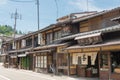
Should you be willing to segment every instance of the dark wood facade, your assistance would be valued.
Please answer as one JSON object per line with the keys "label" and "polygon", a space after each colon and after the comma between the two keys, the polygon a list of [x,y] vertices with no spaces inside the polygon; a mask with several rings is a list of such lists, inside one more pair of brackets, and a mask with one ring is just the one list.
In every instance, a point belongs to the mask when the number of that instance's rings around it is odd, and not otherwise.
{"label": "dark wood facade", "polygon": [[100,12],[88,15],[82,16],[75,18],[71,18],[70,16],[66,16],[59,19],[57,23],[49,26],[36,32],[30,33],[21,37],[17,38],[13,41],[14,40],[6,41],[3,45],[4,53],[7,53],[9,58],[9,63],[8,61],[9,66],[14,64],[15,66],[20,68],[25,69],[33,70],[37,72],[52,72],[56,74],[63,73],[61,74],[70,75],[75,75],[81,77],[98,77],[102,80],[106,80],[111,79],[119,80],[120,71],[119,64],[119,58],[116,56],[120,56],[118,53],[119,53],[120,49],[119,33],[120,29],[119,20],[118,18],[115,18],[120,16],[120,8],[116,8],[111,10],[107,11]]}

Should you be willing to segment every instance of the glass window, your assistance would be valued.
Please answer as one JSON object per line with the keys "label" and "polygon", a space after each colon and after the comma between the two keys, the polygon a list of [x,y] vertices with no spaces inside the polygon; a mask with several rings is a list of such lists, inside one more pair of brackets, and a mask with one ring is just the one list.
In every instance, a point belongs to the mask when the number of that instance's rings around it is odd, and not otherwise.
{"label": "glass window", "polygon": [[61,38],[61,31],[56,31],[58,32],[54,32],[54,40]]}
{"label": "glass window", "polygon": [[108,66],[108,54],[101,54],[101,61],[100,65],[101,63],[101,68],[107,68]]}
{"label": "glass window", "polygon": [[111,55],[111,71],[115,73],[120,73],[120,52],[112,52]]}
{"label": "glass window", "polygon": [[47,37],[46,42],[48,44],[52,43],[53,42],[53,38],[52,33],[48,33],[46,37]]}

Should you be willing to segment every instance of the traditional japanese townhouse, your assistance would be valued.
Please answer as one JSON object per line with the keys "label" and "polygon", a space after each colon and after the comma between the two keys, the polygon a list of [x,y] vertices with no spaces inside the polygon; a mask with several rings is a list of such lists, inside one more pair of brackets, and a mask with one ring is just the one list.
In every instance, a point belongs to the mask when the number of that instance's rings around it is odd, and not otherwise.
{"label": "traditional japanese townhouse", "polygon": [[57,46],[56,61],[57,61],[56,64],[56,73],[58,74],[60,74],[58,73],[67,75],[74,74],[75,70],[74,67],[71,67],[71,71],[70,68],[70,61],[69,63],[70,59],[70,54],[64,49],[66,48],[73,44],[77,43],[77,41],[76,41],[72,38],[67,39],[63,39],[69,37],[71,35],[73,35],[79,33],[79,23],[72,23],[72,20],[76,19],[80,17],[83,17],[91,15],[97,13],[93,11],[94,12],[87,12],[75,13],[65,16],[62,17],[58,19],[57,18],[58,24],[56,24],[56,26],[61,27],[62,27],[61,32],[61,38],[59,39],[53,40],[58,42],[60,41],[62,43],[66,43],[65,45]]}
{"label": "traditional japanese townhouse", "polygon": [[33,33],[29,33],[29,34],[23,36],[16,39],[17,43],[17,58],[18,68],[23,69],[33,70],[33,54],[29,54],[29,51],[30,53],[33,49],[33,43],[34,37]]}
{"label": "traditional japanese townhouse", "polygon": [[28,56],[28,52],[31,51],[32,51],[33,45],[32,46],[33,40],[33,35],[31,34],[27,34],[29,35],[26,35],[16,38],[13,39],[13,38],[10,40],[3,43],[3,48],[4,52],[2,53],[7,54],[7,61],[6,59],[7,62],[5,63],[8,63],[9,67],[19,68],[23,69],[27,69],[32,70],[32,66],[29,65],[33,65],[32,60],[32,56],[33,58],[32,54],[29,54]]}
{"label": "traditional japanese townhouse", "polygon": [[[7,55],[6,53],[7,49],[6,51],[7,47],[5,44],[2,44],[3,43],[7,41],[12,39],[12,37],[8,37],[8,36],[1,35],[0,37],[1,39],[1,55],[0,53],[1,58],[1,62],[5,63],[7,60],[6,61],[7,57],[6,59]],[[8,63],[7,62],[7,64],[8,64]]]}
{"label": "traditional japanese townhouse", "polygon": [[[38,39],[38,46],[34,47],[33,52],[29,52],[32,53],[33,53],[35,61],[34,59],[34,70],[38,72],[45,72],[43,73],[51,72],[50,66],[53,64],[55,65],[56,63],[56,55],[55,55],[57,43],[56,44],[53,42],[54,38],[58,38],[57,39],[61,37],[60,34],[61,34],[60,32],[61,28],[56,28],[54,24],[52,25],[51,25],[41,30],[37,33]],[[55,36],[54,34],[55,32]]]}
{"label": "traditional japanese townhouse", "polygon": [[[54,69],[55,73],[58,73],[58,69],[60,68],[61,69],[66,67],[59,67],[58,68],[59,62],[58,64],[58,58],[60,59],[60,56],[56,54],[58,53],[62,53],[59,51],[58,52],[58,48],[63,46],[67,46],[69,43],[67,41],[63,42],[59,40],[59,38],[64,37],[70,35],[72,34],[70,33],[75,33],[74,34],[78,32],[79,29],[76,25],[79,25],[77,24],[73,25],[77,27],[71,27],[71,20],[77,18],[79,16],[84,16],[89,14],[87,13],[92,14],[97,12],[85,12],[84,14],[82,13],[76,13],[65,16],[58,19],[57,18],[57,23],[55,24],[53,24],[45,28],[44,28],[37,32],[38,38],[38,42],[39,46],[35,47],[34,46],[34,51],[30,53],[33,53],[35,58],[34,65],[34,67],[35,71],[40,72],[51,72],[53,71],[50,71]],[[66,65],[68,63],[61,63]],[[74,30],[75,31],[71,32],[72,30],[73,28]],[[76,29],[74,28],[78,28],[78,29]],[[59,61],[63,60],[62,59],[60,60]]]}
{"label": "traditional japanese townhouse", "polygon": [[[80,33],[78,34],[72,35],[61,39],[64,39],[75,38],[73,39],[77,41],[77,44],[75,44],[72,46],[67,48],[67,49],[70,54],[70,69],[71,71],[71,66],[74,66],[75,70],[74,73],[75,74],[82,77],[100,77],[101,80],[107,80],[112,79],[119,80],[119,57],[118,59],[119,53],[119,34],[120,26],[118,22],[114,22],[116,21],[114,20],[119,20],[120,13],[120,9],[119,7],[111,10],[110,10],[97,13],[93,15],[82,18],[77,19],[72,21],[74,23],[78,22],[79,23],[79,27]],[[114,21],[112,21],[113,19]],[[115,68],[114,66],[115,64]]]}

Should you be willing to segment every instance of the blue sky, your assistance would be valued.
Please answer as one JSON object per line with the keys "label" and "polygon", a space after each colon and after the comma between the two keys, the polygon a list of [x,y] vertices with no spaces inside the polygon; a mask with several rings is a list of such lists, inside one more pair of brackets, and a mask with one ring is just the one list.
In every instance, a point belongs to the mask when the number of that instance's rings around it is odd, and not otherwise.
{"label": "blue sky", "polygon": [[[10,0],[0,0],[0,25],[5,25],[5,24],[9,25],[13,27],[14,23],[14,19],[11,19],[11,14],[14,13],[15,13],[16,8],[18,11],[18,13],[22,15],[22,19],[20,21],[18,18],[17,23],[17,30],[20,30],[24,32],[32,31],[36,31],[37,29],[37,21],[36,4],[36,0],[33,0],[34,1],[30,3],[23,3],[13,2]],[[40,28],[43,28],[51,24],[56,23],[56,19],[60,17],[72,13],[85,11],[87,10],[86,0],[56,0],[58,4],[58,16],[57,18],[56,10],[57,12],[56,7],[55,0],[39,0],[40,2]],[[120,0],[88,0],[88,5],[89,7],[89,11],[100,11],[110,9],[117,7],[120,7]],[[27,1],[30,1],[28,0],[24,0]],[[18,0],[20,1],[21,1],[21,0]],[[25,1],[23,0],[22,1]],[[31,1],[33,1],[31,0],[30,0]]]}

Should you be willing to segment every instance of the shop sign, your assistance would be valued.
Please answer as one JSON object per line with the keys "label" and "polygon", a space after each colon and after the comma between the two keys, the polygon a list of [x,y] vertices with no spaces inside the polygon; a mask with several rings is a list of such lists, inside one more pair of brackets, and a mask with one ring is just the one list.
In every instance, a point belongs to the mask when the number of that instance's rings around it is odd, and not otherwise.
{"label": "shop sign", "polygon": [[94,51],[100,51],[100,47],[94,47],[90,48],[83,48],[83,52]]}
{"label": "shop sign", "polygon": [[102,47],[102,51],[111,50],[119,50],[120,49],[120,45],[115,45],[111,46],[104,46]]}
{"label": "shop sign", "polygon": [[67,47],[65,46],[61,46],[63,47],[58,47],[57,50],[58,53],[65,52],[66,52],[65,48]]}

